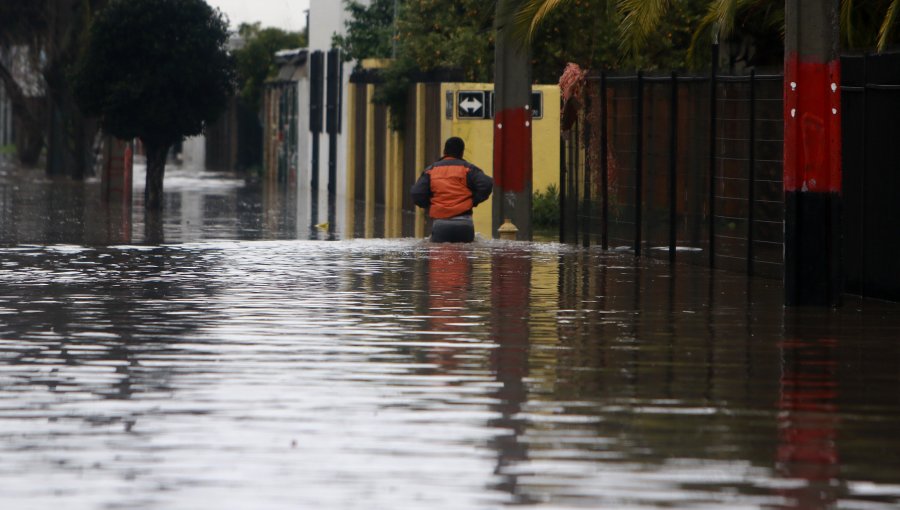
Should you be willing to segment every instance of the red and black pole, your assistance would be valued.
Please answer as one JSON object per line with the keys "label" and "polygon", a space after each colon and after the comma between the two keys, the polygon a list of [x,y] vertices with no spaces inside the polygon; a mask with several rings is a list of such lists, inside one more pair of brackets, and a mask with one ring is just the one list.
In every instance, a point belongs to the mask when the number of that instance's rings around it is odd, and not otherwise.
{"label": "red and black pole", "polygon": [[791,306],[809,305],[838,306],[841,295],[841,233],[840,224],[842,193],[841,158],[841,123],[838,0],[786,0],[785,5],[784,175],[785,207],[784,252],[785,304]]}
{"label": "red and black pole", "polygon": [[532,199],[531,74],[530,49],[528,45],[514,39],[512,35],[512,24],[513,0],[499,0],[497,6],[495,58],[494,134],[493,159],[494,184],[493,201],[493,230],[495,234],[505,219],[509,219],[518,229],[517,239],[530,241],[532,237]]}

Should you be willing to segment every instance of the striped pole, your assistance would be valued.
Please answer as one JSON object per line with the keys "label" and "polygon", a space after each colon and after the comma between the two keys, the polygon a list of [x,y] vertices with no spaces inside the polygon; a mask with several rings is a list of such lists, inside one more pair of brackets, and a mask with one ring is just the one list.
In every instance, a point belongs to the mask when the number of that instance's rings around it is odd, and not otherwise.
{"label": "striped pole", "polygon": [[498,228],[509,218],[518,229],[517,239],[530,241],[532,237],[532,198],[531,77],[530,48],[514,40],[511,35],[511,20],[505,19],[501,13],[511,12],[510,5],[514,0],[499,0],[497,4],[495,60],[495,80],[494,157],[493,166],[494,178],[492,230],[496,238]]}
{"label": "striped pole", "polygon": [[791,306],[807,305],[834,306],[840,305],[841,285],[840,273],[842,177],[841,160],[841,123],[838,0],[790,0],[785,3],[784,156],[785,225],[784,234],[784,274],[785,304]]}

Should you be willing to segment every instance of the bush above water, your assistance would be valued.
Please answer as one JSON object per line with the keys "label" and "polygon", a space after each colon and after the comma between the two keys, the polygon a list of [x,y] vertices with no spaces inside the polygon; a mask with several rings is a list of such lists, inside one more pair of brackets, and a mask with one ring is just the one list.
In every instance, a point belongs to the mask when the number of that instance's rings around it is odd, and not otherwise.
{"label": "bush above water", "polygon": [[533,197],[532,212],[533,216],[532,220],[534,227],[552,227],[558,225],[560,209],[558,185],[554,184],[550,184],[545,191],[535,191]]}

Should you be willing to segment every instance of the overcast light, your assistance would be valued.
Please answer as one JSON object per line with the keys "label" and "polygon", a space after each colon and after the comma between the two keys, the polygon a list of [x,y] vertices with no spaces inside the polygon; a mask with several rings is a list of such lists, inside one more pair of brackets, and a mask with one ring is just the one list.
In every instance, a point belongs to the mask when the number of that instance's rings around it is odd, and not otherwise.
{"label": "overcast light", "polygon": [[292,31],[300,31],[305,27],[306,21],[305,11],[309,8],[309,0],[205,0],[212,6],[218,8],[228,16],[232,28],[236,29],[239,24],[245,22],[250,23],[258,21],[264,26],[276,27]]}

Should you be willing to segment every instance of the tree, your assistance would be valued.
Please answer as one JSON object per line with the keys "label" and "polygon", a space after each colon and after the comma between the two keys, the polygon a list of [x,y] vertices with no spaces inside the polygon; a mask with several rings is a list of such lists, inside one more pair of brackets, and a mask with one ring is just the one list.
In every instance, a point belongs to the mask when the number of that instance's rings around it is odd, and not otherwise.
{"label": "tree", "polygon": [[396,29],[395,20],[397,0],[373,0],[368,7],[355,0],[344,0],[345,9],[350,15],[346,23],[346,35],[334,35],[333,40],[334,46],[341,48],[345,58],[359,61],[366,58],[390,58],[394,54]]}
{"label": "tree", "polygon": [[263,87],[266,80],[276,75],[278,70],[275,60],[275,54],[278,50],[299,48],[307,46],[307,37],[306,32],[289,32],[276,28],[262,28],[258,22],[251,24],[243,23],[239,26],[238,33],[244,41],[244,45],[233,52],[235,61],[240,98],[254,111],[259,111]]}
{"label": "tree", "polygon": [[[106,4],[106,0],[36,0],[26,2],[0,1],[0,56],[5,54],[10,60],[0,59],[0,81],[9,93],[24,135],[17,150],[20,161],[27,166],[35,166],[45,145],[48,149],[47,174],[65,174],[78,178],[84,176],[88,160],[85,140],[92,135],[91,128],[75,106],[70,84],[66,77],[70,64],[74,59],[94,12]],[[28,97],[27,91],[16,79],[10,64],[20,66],[27,62],[27,71],[34,74],[28,79],[40,81],[40,97]]]}
{"label": "tree", "polygon": [[[694,55],[699,42],[716,29],[724,40],[737,35],[765,48],[762,59],[782,58],[780,45],[767,43],[784,35],[784,0],[702,0],[706,13],[696,26],[689,54]],[[900,0],[841,0],[841,42],[845,49],[884,51],[900,41],[900,32],[896,29],[900,21]],[[683,0],[615,0],[620,19],[619,28],[622,49],[632,54],[645,51],[648,43],[664,31],[664,21],[669,14],[691,2]],[[519,0],[516,15],[517,32],[521,40],[530,41],[535,38],[539,28],[554,12],[580,0]],[[580,12],[581,15],[596,16],[601,14],[595,9]]]}
{"label": "tree", "polygon": [[382,84],[376,91],[375,102],[388,105],[392,113],[392,121],[394,129],[403,129],[408,89],[414,75],[422,75],[437,71],[449,71],[468,81],[487,81],[491,78],[494,38],[493,32],[494,4],[480,0],[374,0],[367,8],[354,0],[346,0],[345,4],[351,16],[346,23],[347,35],[335,37],[334,42],[348,57],[359,62],[367,58],[391,58],[389,65],[381,72]]}
{"label": "tree", "polygon": [[189,136],[198,134],[224,110],[234,89],[234,66],[225,48],[228,37],[228,24],[222,13],[209,7],[203,0],[112,0],[106,8],[99,12],[91,28],[89,40],[74,73],[76,97],[84,111],[98,116],[105,131],[121,139],[141,138],[147,153],[145,205],[149,210],[161,210],[166,156],[171,146]]}

